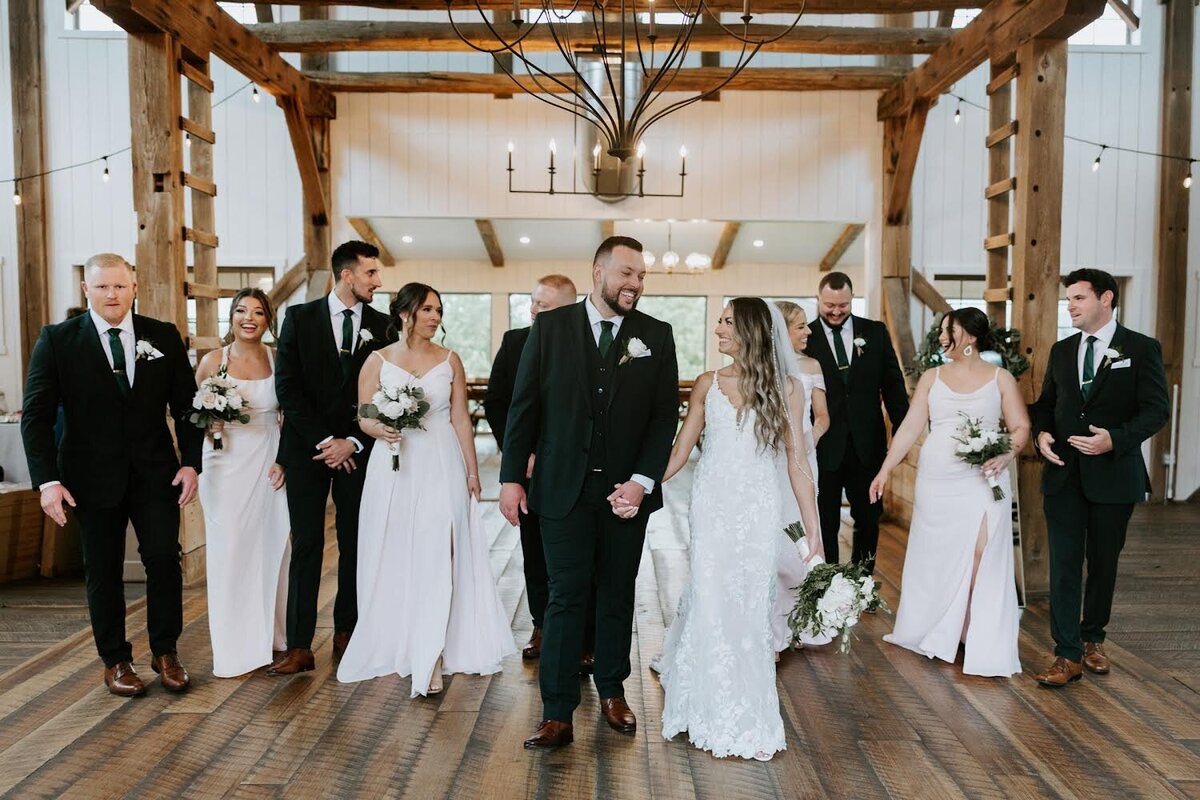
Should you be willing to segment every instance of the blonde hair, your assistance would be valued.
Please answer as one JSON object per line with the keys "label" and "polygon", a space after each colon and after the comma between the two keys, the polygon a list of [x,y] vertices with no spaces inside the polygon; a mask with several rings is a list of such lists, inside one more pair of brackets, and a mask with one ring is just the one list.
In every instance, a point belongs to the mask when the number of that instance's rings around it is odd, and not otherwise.
{"label": "blonde hair", "polygon": [[119,254],[109,253],[100,253],[88,258],[84,265],[83,271],[85,278],[91,269],[111,267],[125,267],[133,277],[136,275],[135,268]]}
{"label": "blonde hair", "polygon": [[787,399],[782,393],[784,376],[779,376],[773,340],[771,316],[766,302],[760,298],[738,297],[729,302],[733,313],[734,336],[740,347],[734,358],[741,370],[737,385],[744,406],[755,411],[755,433],[760,445],[779,452],[789,431]]}
{"label": "blonde hair", "polygon": [[803,307],[794,302],[786,300],[780,300],[775,303],[782,313],[786,322],[789,327],[793,324],[800,313],[804,313],[807,320],[807,313]]}

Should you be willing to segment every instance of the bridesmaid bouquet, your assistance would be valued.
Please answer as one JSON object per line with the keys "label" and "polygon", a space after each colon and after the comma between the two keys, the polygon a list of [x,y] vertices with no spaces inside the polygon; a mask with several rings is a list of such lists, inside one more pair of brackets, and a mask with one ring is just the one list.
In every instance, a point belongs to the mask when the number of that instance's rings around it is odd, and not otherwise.
{"label": "bridesmaid bouquet", "polygon": [[[190,416],[191,423],[206,431],[214,421],[248,423],[251,418],[243,411],[245,403],[236,386],[228,376],[225,368],[221,368],[218,373],[205,379],[201,384],[193,399],[193,406],[195,410]],[[222,433],[213,431],[213,450],[223,450]]]}
{"label": "bridesmaid bouquet", "polygon": [[[381,385],[372,398],[372,402],[359,406],[359,417],[365,419],[373,419],[398,432],[408,429],[423,429],[422,419],[431,406],[425,399],[424,389],[414,385],[394,386],[385,386]],[[392,470],[399,471],[399,442],[387,444],[392,455]]]}
{"label": "bridesmaid bouquet", "polygon": [[[797,600],[788,618],[788,624],[795,640],[804,635],[811,637],[831,636],[839,639],[838,650],[843,654],[849,652],[854,637],[852,630],[863,613],[889,609],[880,596],[877,581],[868,573],[866,565],[817,563],[812,567],[803,583],[796,589]],[[785,530],[794,541],[798,541],[794,528],[802,535],[799,522],[791,524]]]}
{"label": "bridesmaid bouquet", "polygon": [[[984,429],[981,418],[972,418],[960,411],[965,420],[957,428],[954,440],[959,442],[954,451],[961,461],[974,466],[981,466],[993,458],[1010,452],[1012,448],[1011,436],[1002,427],[998,430]],[[987,476],[986,481],[991,488],[994,501],[1003,500],[1005,495],[996,476]]]}

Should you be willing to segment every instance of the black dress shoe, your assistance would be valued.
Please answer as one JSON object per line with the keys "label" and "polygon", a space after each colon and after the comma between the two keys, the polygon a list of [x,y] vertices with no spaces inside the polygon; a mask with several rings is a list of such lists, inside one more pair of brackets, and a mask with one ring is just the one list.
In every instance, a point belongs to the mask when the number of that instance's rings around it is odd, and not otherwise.
{"label": "black dress shoe", "polygon": [[534,735],[524,741],[524,749],[544,749],[557,748],[573,742],[573,726],[569,723],[565,723],[554,720],[544,720]]}

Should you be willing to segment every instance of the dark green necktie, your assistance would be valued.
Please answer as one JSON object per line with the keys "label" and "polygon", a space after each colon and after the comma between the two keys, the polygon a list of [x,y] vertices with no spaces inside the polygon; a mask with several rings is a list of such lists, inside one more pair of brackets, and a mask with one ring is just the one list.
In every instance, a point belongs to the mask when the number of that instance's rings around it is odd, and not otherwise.
{"label": "dark green necktie", "polygon": [[610,321],[600,321],[601,331],[598,345],[600,354],[602,358],[606,357],[609,350],[613,343],[613,336],[612,332],[614,323]]}
{"label": "dark green necktie", "polygon": [[354,342],[353,337],[353,309],[347,309],[342,312],[343,316],[342,331],[342,342],[339,355],[344,374],[348,374],[350,371]]}
{"label": "dark green necktie", "polygon": [[1087,344],[1084,356],[1081,391],[1085,401],[1090,393],[1095,375],[1094,366],[1094,344],[1099,338],[1093,335],[1087,338]]}
{"label": "dark green necktie", "polygon": [[121,329],[114,327],[108,330],[109,344],[113,362],[113,373],[119,388],[123,396],[128,396],[131,392],[131,386],[129,382],[124,348],[120,337]]}
{"label": "dark green necktie", "polygon": [[836,361],[843,383],[848,383],[849,368],[850,366],[847,354],[841,334],[843,325],[830,325],[835,351]]}

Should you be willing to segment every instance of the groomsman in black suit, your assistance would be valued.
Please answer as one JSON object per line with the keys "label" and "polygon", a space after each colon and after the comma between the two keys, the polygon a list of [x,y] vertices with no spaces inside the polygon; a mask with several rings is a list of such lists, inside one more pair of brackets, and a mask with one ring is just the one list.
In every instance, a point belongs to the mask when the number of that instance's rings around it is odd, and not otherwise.
{"label": "groomsman in black suit", "polygon": [[[519,524],[519,511],[538,513],[549,576],[549,595],[539,673],[544,710],[542,725],[525,743],[526,748],[558,747],[573,741],[572,715],[580,700],[578,658],[582,645],[585,609],[594,581],[596,594],[596,641],[594,677],[603,717],[611,728],[628,734],[636,731],[636,717],[624,699],[623,682],[629,675],[635,585],[649,514],[663,505],[661,482],[678,422],[678,372],[671,326],[635,310],[643,290],[645,270],[641,243],[626,237],[610,237],[602,243],[593,260],[593,292],[581,303],[541,313],[532,328],[522,354],[506,428],[501,473],[500,511],[511,524]],[[525,487],[529,455],[538,454],[527,497]]]}
{"label": "groomsman in black suit", "polygon": [[[520,530],[528,603],[533,625],[531,637],[521,653],[524,660],[540,659],[544,616],[549,595],[548,580],[539,519],[536,513],[520,512]],[[506,332],[493,362],[484,403],[485,413],[500,450],[504,450],[504,433],[519,361],[531,328],[525,327]],[[532,292],[530,314],[533,321],[539,313],[576,302],[577,289],[569,277],[553,274],[540,279]],[[581,673],[590,674],[594,665],[595,596],[593,590],[588,606],[585,621],[584,647],[580,665]],[[528,473],[532,474],[535,459],[531,454]]]}
{"label": "groomsman in black suit", "polygon": [[312,642],[315,632],[327,502],[331,489],[336,511],[336,532],[339,552],[337,593],[334,606],[333,655],[337,660],[346,649],[357,620],[356,582],[358,519],[365,467],[374,440],[360,435],[356,426],[358,373],[369,352],[394,340],[388,316],[369,306],[381,283],[378,248],[364,242],[351,240],[334,249],[331,266],[337,282],[328,296],[287,309],[278,343],[275,377],[277,393],[284,419],[277,461],[287,469],[287,490],[292,539],[287,616],[288,651],[267,671],[278,676],[314,669]]}
{"label": "groomsman in black suit", "polygon": [[[33,484],[40,487],[42,508],[59,526],[66,523],[64,503],[73,507],[80,525],[89,612],[96,646],[105,666],[104,681],[111,693],[126,697],[144,694],[146,688],[132,666],[132,645],[126,640],[123,574],[127,525],[133,523],[146,573],[147,623],[153,668],[168,691],[185,691],[191,682],[175,651],[182,628],[182,585],[179,536],[180,508],[196,496],[203,432],[188,421],[196,386],[183,339],[173,325],[131,313],[137,286],[133,268],[119,255],[100,253],[85,263],[83,289],[89,301],[88,312],[43,329],[32,353],[24,395],[22,434]],[[54,429],[61,402],[64,422],[61,447],[55,447]],[[165,414],[168,409],[175,422],[178,457]]]}
{"label": "groomsman in black suit", "polygon": [[[1111,668],[1103,646],[1111,609],[1119,557],[1134,504],[1144,500],[1151,486],[1140,445],[1164,426],[1169,416],[1168,392],[1159,342],[1119,325],[1113,315],[1119,299],[1119,286],[1111,274],[1097,269],[1079,269],[1063,278],[1072,325],[1081,331],[1053,345],[1040,397],[1030,410],[1038,449],[1045,461],[1042,484],[1049,538],[1051,632],[1055,642],[1055,662],[1035,678],[1043,685],[1059,688],[1081,677],[1083,667],[1096,674],[1107,674]],[[1087,566],[1086,587],[1081,580],[1085,561]]]}
{"label": "groomsman in black suit", "polygon": [[886,458],[887,444],[881,401],[895,430],[906,415],[909,405],[906,385],[888,332],[883,323],[852,315],[853,285],[848,275],[831,271],[820,280],[818,291],[819,322],[814,327],[805,353],[821,362],[831,426],[817,444],[819,503],[825,559],[834,564],[838,561],[838,537],[842,494],[844,489],[854,521],[852,562],[866,562],[873,568],[883,501],[870,502],[869,485]]}

